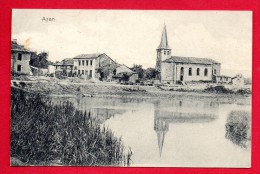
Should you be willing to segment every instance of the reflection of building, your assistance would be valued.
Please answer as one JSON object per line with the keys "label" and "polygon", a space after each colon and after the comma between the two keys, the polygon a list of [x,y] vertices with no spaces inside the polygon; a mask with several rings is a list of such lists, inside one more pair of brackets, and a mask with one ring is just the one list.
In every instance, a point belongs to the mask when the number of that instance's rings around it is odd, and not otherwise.
{"label": "reflection of building", "polygon": [[175,56],[171,56],[172,52],[168,42],[166,27],[167,26],[164,26],[161,38],[161,40],[160,44],[157,49],[157,53],[156,68],[160,73],[160,79],[162,83],[176,84],[179,81],[208,81],[210,82],[215,80],[215,76],[220,74],[220,63],[219,63],[214,60],[207,58],[184,57]]}
{"label": "reflection of building", "polygon": [[166,133],[168,132],[169,128],[169,124],[180,123],[208,123],[213,121],[218,117],[217,112],[218,114],[218,104],[213,102],[191,101],[183,101],[179,100],[171,101],[167,101],[159,100],[158,102],[154,103],[155,107],[154,116],[154,129],[157,134],[159,152],[160,156],[162,155],[162,151]]}

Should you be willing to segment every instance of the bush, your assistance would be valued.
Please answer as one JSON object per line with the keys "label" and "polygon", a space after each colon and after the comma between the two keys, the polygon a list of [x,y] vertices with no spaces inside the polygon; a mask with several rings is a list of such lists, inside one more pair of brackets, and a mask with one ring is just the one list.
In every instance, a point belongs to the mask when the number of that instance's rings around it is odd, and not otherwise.
{"label": "bush", "polygon": [[27,164],[34,165],[46,164],[53,165],[52,161],[60,161],[61,165],[84,166],[98,166],[102,165],[106,166],[115,165],[129,165],[131,156],[132,155],[131,151],[125,152],[125,149],[120,138],[115,137],[111,130],[101,127],[95,119],[90,116],[90,113],[84,113],[75,109],[75,107],[69,102],[62,103],[59,105],[54,105],[49,98],[38,94],[24,93],[26,92],[13,88],[12,87],[11,100],[11,156],[16,158]]}

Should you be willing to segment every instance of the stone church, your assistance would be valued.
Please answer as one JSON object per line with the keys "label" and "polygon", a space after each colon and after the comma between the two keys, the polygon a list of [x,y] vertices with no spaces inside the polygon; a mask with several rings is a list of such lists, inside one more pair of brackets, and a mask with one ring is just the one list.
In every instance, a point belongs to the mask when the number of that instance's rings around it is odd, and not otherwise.
{"label": "stone church", "polygon": [[157,51],[156,70],[159,71],[159,78],[161,83],[168,84],[174,84],[186,82],[194,82],[198,81],[205,82],[216,82],[216,76],[220,76],[220,63],[219,63],[212,59],[206,58],[184,57],[176,56],[172,56],[172,51],[168,43],[166,27],[165,24],[162,33],[160,45],[158,46]]}

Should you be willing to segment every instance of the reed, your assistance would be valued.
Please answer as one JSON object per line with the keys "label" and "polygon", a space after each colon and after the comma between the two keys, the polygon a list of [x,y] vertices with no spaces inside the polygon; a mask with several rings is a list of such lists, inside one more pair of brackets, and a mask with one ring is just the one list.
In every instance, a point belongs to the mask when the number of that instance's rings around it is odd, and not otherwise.
{"label": "reed", "polygon": [[49,98],[40,94],[28,93],[18,89],[12,88],[11,99],[11,156],[19,159],[24,163],[31,165],[57,165],[82,166],[126,166],[130,165],[131,157],[132,153],[131,150],[126,151],[121,139],[116,137],[110,129],[102,127],[95,119],[91,117],[90,113],[83,112],[76,109],[71,102],[66,102],[55,105],[52,102]]}

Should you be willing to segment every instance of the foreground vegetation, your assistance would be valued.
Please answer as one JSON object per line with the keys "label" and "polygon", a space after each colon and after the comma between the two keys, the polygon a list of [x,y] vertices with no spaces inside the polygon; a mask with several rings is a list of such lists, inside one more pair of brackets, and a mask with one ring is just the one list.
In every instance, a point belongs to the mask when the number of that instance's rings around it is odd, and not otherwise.
{"label": "foreground vegetation", "polygon": [[235,144],[242,147],[246,148],[249,146],[248,142],[251,141],[251,116],[249,112],[241,111],[232,111],[229,115],[227,119],[226,128],[226,133],[225,137],[230,140]]}
{"label": "foreground vegetation", "polygon": [[11,157],[16,158],[29,165],[58,165],[85,166],[123,166],[130,165],[130,159],[132,154],[131,149],[127,152],[120,138],[115,137],[111,130],[101,127],[94,118],[92,118],[89,114],[76,110],[72,103],[68,102],[62,103],[59,105],[54,105],[49,98],[46,97],[39,94],[28,93],[18,89],[12,88],[11,95]]}

